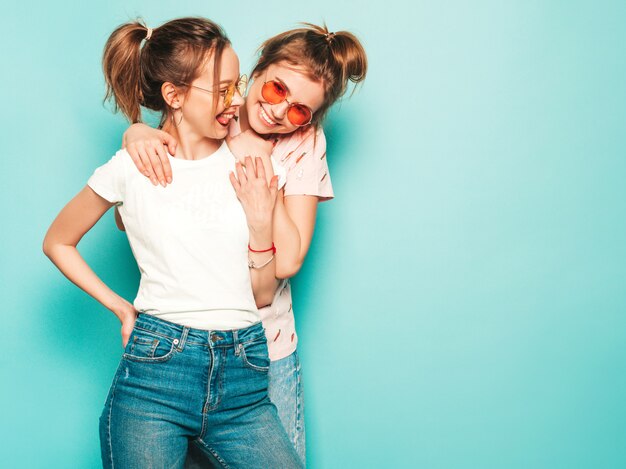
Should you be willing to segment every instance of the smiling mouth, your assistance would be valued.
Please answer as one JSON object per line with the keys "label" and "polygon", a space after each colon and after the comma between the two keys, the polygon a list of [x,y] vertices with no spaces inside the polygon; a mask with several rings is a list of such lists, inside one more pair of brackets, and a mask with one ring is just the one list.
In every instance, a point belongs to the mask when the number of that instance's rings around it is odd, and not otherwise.
{"label": "smiling mouth", "polygon": [[273,121],[265,111],[262,105],[259,105],[260,109],[259,114],[262,120],[269,126],[274,126],[279,125],[274,121]]}

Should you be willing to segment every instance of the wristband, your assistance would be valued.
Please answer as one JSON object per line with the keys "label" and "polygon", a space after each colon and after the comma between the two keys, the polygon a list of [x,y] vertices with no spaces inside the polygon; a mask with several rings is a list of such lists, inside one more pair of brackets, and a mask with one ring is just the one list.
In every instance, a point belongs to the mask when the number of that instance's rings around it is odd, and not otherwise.
{"label": "wristband", "polygon": [[276,249],[274,244],[272,241],[272,245],[270,248],[263,250],[255,250],[250,247],[250,244],[248,244],[248,248],[250,252],[257,253],[263,253],[271,251],[274,255],[276,253]]}

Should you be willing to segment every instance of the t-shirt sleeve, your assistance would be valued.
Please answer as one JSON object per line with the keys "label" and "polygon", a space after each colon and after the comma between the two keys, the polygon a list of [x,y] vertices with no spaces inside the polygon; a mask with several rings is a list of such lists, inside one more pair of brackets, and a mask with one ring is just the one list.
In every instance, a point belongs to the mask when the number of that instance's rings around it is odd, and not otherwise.
{"label": "t-shirt sleeve", "polygon": [[295,158],[288,167],[285,188],[284,196],[295,195],[308,195],[317,196],[323,201],[331,199],[334,197],[326,156],[326,138],[321,128],[317,133],[311,132],[302,143],[294,152],[290,158]]}
{"label": "t-shirt sleeve", "polygon": [[123,203],[125,192],[124,151],[118,151],[108,162],[96,169],[92,176],[89,179],[87,184],[92,189],[100,196],[111,203]]}
{"label": "t-shirt sleeve", "polygon": [[282,189],[285,185],[286,181],[287,173],[286,169],[277,162],[275,157],[271,155],[271,161],[273,169],[274,175],[279,177],[278,178],[277,184],[278,190]]}

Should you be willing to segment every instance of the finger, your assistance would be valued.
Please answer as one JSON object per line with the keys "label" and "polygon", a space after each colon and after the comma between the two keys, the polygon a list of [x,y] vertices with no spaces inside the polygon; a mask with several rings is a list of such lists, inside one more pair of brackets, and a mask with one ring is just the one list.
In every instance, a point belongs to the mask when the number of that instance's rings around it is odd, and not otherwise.
{"label": "finger", "polygon": [[173,156],[175,155],[178,143],[176,139],[166,132],[162,132],[163,142],[167,147],[170,154]]}
{"label": "finger", "polygon": [[239,193],[241,187],[234,173],[232,171],[229,173],[229,177],[232,185],[237,195]]}
{"label": "finger", "polygon": [[158,179],[156,174],[154,170],[152,162],[149,156],[149,152],[143,143],[140,147],[138,144],[138,153],[148,173],[147,178],[148,176],[154,186],[158,185]]}
{"label": "finger", "polygon": [[132,330],[131,328],[131,331],[128,331],[123,325],[121,333],[122,337],[122,344],[124,348],[125,348],[129,340]]}
{"label": "finger", "polygon": [[256,176],[264,181],[266,181],[266,175],[264,165],[262,160],[259,156],[256,159]]}
{"label": "finger", "polygon": [[248,181],[247,175],[246,174],[243,168],[243,165],[239,162],[236,163],[236,168],[237,178],[238,180],[240,185],[245,185]]}
{"label": "finger", "polygon": [[278,190],[278,175],[277,177],[276,175],[271,178],[269,186],[270,195],[272,200],[275,201],[277,196]]}
{"label": "finger", "polygon": [[171,165],[164,146],[160,144],[156,146],[157,155],[161,163],[161,167],[163,168],[163,172],[167,183],[172,183],[172,172]]}
{"label": "finger", "polygon": [[158,156],[157,152],[155,148],[150,145],[147,149],[147,153],[151,163],[153,170],[156,174],[157,179],[160,184],[165,188],[165,178],[161,162]]}
{"label": "finger", "polygon": [[254,179],[256,170],[253,160],[251,156],[246,156],[245,161],[246,174],[247,174],[249,179]]}
{"label": "finger", "polygon": [[139,171],[147,177],[149,177],[149,173],[146,168],[141,159],[137,148],[135,144],[129,144],[126,149],[130,156],[133,162]]}

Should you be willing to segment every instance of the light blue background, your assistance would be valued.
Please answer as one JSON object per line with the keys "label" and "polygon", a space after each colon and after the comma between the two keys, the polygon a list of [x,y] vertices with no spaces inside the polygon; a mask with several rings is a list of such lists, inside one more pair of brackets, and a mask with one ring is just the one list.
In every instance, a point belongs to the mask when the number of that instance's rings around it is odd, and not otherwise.
{"label": "light blue background", "polygon": [[[309,468],[611,468],[626,467],[626,58],[626,3],[618,1],[482,1],[345,3],[327,0],[309,2],[112,1],[104,2],[11,2],[3,7],[0,32],[2,96],[0,286],[3,305],[0,404],[0,466],[14,468],[98,468],[97,420],[121,351],[117,319],[62,277],[40,251],[44,233],[57,212],[84,184],[94,168],[106,161],[118,147],[125,121],[102,106],[101,52],[108,34],[120,23],[141,14],[152,27],[172,17],[206,15],[224,25],[241,57],[243,71],[249,69],[260,41],[301,21],[327,22],[331,29],[350,29],[364,40],[371,66],[365,85],[330,114],[326,127],[336,200],[320,207],[316,236],[306,266],[293,284],[305,375]],[[109,214],[81,242],[81,252],[103,279],[127,298],[132,298],[139,278],[126,241]]]}

